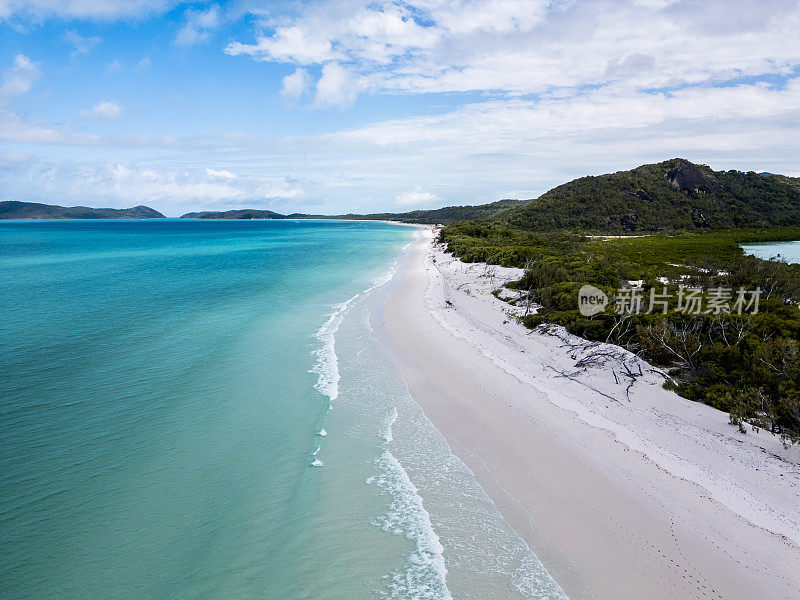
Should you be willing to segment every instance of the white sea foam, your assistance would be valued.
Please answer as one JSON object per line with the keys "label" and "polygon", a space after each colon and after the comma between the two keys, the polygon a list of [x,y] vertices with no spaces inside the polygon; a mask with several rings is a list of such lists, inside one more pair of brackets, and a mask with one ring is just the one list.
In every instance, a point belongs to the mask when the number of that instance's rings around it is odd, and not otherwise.
{"label": "white sea foam", "polygon": [[414,233],[412,241],[407,244],[402,248],[401,253],[405,253],[415,244],[419,241],[422,235],[422,229],[417,229]]}
{"label": "white sea foam", "polygon": [[512,581],[515,588],[527,598],[541,598],[545,600],[567,600],[567,597],[533,552],[524,544],[527,551],[521,559],[520,565],[513,574]]}
{"label": "white sea foam", "polygon": [[404,567],[389,575],[388,598],[413,598],[421,600],[453,600],[446,582],[447,571],[443,555],[443,547],[432,526],[429,513],[424,508],[422,499],[402,465],[387,449],[381,455],[375,462],[382,472],[379,476],[369,478],[367,482],[375,485],[390,495],[391,501],[388,511],[377,523],[386,531],[402,535],[415,542],[415,550],[407,557]]}
{"label": "white sea foam", "polygon": [[393,406],[390,414],[386,418],[383,424],[383,437],[386,443],[389,443],[393,440],[392,427],[398,416],[397,408]]}
{"label": "white sea foam", "polygon": [[334,306],[334,310],[326,321],[314,335],[321,343],[320,347],[315,350],[316,362],[310,371],[317,374],[318,378],[314,387],[321,393],[329,398],[331,404],[338,396],[338,383],[340,377],[338,367],[338,358],[335,351],[335,335],[347,309],[358,296],[358,294],[347,301]]}
{"label": "white sea foam", "polygon": [[[393,278],[398,264],[397,259],[394,259],[388,270],[374,279],[369,287],[356,294],[345,302],[333,306],[333,311],[325,322],[314,335],[321,343],[320,347],[315,350],[316,362],[309,372],[318,374],[317,381],[314,386],[320,393],[328,397],[328,411],[333,410],[333,402],[338,398],[340,375],[338,365],[338,357],[335,346],[336,342],[335,335],[339,328],[346,313],[358,300],[362,299],[378,288],[386,284]],[[310,465],[315,466],[324,466],[324,462],[317,458]],[[317,435],[324,437],[328,434],[323,427]],[[321,448],[318,446],[312,455],[317,456]]]}
{"label": "white sea foam", "polygon": [[316,362],[310,371],[318,375],[317,381],[314,387],[321,393],[329,398],[329,409],[332,408],[332,403],[338,398],[340,376],[338,366],[338,358],[335,348],[335,335],[346,313],[354,303],[370,294],[373,290],[386,284],[392,279],[397,267],[397,260],[395,259],[387,272],[373,279],[371,286],[356,294],[348,300],[332,306],[333,311],[325,322],[314,335],[321,343],[320,347],[315,350]]}

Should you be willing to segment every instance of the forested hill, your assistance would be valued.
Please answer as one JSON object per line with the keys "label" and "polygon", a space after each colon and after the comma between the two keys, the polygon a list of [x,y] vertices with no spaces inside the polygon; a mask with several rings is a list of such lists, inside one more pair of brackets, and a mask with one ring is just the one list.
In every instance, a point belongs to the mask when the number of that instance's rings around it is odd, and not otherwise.
{"label": "forested hill", "polygon": [[502,215],[511,210],[522,205],[528,201],[504,199],[492,203],[480,205],[452,206],[428,210],[419,210],[402,213],[379,213],[363,215],[356,215],[352,214],[326,218],[361,219],[375,219],[390,220],[420,224],[447,224],[460,221],[483,219]]}
{"label": "forested hill", "polygon": [[[296,213],[287,215],[268,210],[256,209],[242,209],[223,211],[206,211],[186,213],[180,217],[187,219],[277,219],[390,220],[410,223],[427,224],[447,224],[457,221],[473,220],[494,217],[523,204],[522,200],[501,200],[492,203],[475,206],[453,206],[429,210],[419,210],[402,213],[380,213],[361,215],[352,214],[328,216]],[[118,218],[136,219],[165,218],[163,214],[146,206],[122,209],[80,207],[69,207],[17,201],[1,201],[0,206],[0,219],[97,219]]]}
{"label": "forested hill", "polygon": [[711,229],[787,225],[800,225],[800,179],[780,175],[734,171],[715,171],[707,166],[694,164],[684,159],[677,158],[660,163],[645,165],[631,170],[597,176],[582,177],[552,189],[535,200],[499,214],[496,220],[518,228],[533,230],[559,230],[564,229],[605,232]]}
{"label": "forested hill", "polygon": [[0,219],[140,219],[165,218],[163,214],[147,206],[140,206],[124,209],[79,207],[66,207],[36,203],[13,201],[1,201],[0,206]]}
{"label": "forested hill", "polygon": [[182,215],[180,218],[203,219],[283,219],[287,218],[286,216],[269,210],[247,209],[239,209],[241,210],[218,211],[211,211],[193,212]]}
{"label": "forested hill", "polygon": [[328,216],[297,213],[286,215],[267,210],[247,209],[224,211],[197,212],[184,214],[181,218],[222,219],[321,219],[344,220],[389,220],[420,224],[446,224],[458,221],[481,219],[492,217],[521,205],[526,201],[517,200],[501,200],[492,203],[474,206],[454,206],[428,210],[419,210],[402,213],[349,214]]}

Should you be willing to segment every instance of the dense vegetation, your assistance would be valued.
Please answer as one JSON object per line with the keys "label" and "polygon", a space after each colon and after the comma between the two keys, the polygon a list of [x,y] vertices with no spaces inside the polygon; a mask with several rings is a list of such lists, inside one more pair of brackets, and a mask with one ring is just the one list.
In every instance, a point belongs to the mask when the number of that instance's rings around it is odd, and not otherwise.
{"label": "dense vegetation", "polygon": [[66,207],[36,203],[13,201],[1,201],[0,206],[0,219],[137,219],[166,218],[163,214],[147,206],[138,206],[126,209],[78,207]]}
{"label": "dense vegetation", "polygon": [[504,211],[520,205],[525,201],[513,200],[501,200],[488,204],[473,206],[454,206],[430,210],[419,210],[402,213],[377,213],[361,215],[355,214],[335,215],[331,216],[296,213],[285,215],[266,210],[247,209],[224,211],[215,211],[188,213],[180,218],[233,219],[320,219],[343,220],[390,220],[410,223],[427,224],[446,224],[458,221],[480,219],[493,217]]}
{"label": "dense vegetation", "polygon": [[[296,213],[285,215],[270,210],[254,209],[238,209],[226,211],[203,211],[186,213],[180,218],[193,219],[321,219],[344,220],[389,220],[421,224],[446,224],[458,221],[490,218],[521,205],[525,201],[515,200],[502,200],[492,203],[474,206],[453,206],[430,210],[419,210],[402,213],[378,213],[362,215],[352,214],[327,216]],[[2,201],[0,205],[0,219],[87,219],[110,218],[165,218],[164,215],[145,205],[127,209],[116,209],[81,207],[69,207],[14,201]]]}
{"label": "dense vegetation", "polygon": [[447,224],[459,221],[484,219],[497,216],[526,202],[519,200],[501,200],[492,203],[473,206],[453,206],[429,210],[419,210],[402,213],[384,213],[365,215],[346,215],[340,218],[394,220],[408,223],[429,224]]}
{"label": "dense vegetation", "polygon": [[210,211],[192,212],[184,214],[179,218],[194,219],[241,219],[245,220],[260,219],[283,219],[287,218],[286,216],[269,210],[249,209],[237,209],[239,210],[219,211]]}
{"label": "dense vegetation", "polygon": [[[800,187],[796,179],[751,173],[715,172],[702,166],[696,169],[705,179],[690,178],[698,173],[682,162],[670,161],[600,178],[583,178],[548,193],[532,203],[485,220],[450,224],[439,235],[449,250],[466,262],[484,262],[526,268],[525,275],[516,285],[522,302],[540,304],[539,312],[522,318],[528,327],[555,323],[586,339],[618,344],[669,370],[668,384],[682,395],[729,412],[732,423],[768,429],[786,441],[800,442],[800,265],[743,255],[740,242],[800,240]],[[706,307],[714,288],[762,290],[758,313],[729,314],[710,312],[695,314],[676,311],[679,287],[702,288]],[[587,318],[578,311],[578,290],[587,283],[607,292],[613,303],[605,311]],[[612,299],[620,288],[640,287],[644,303],[642,313],[616,314]],[[634,224],[636,229],[661,230],[643,236],[618,238],[586,234],[593,231],[614,232]],[[645,313],[650,292],[669,296],[667,312]],[[680,186],[692,185],[692,190],[675,192],[667,174],[675,167],[684,171],[674,175]],[[635,199],[626,200],[626,189],[643,190],[647,181],[654,183]],[[637,217],[626,222],[622,217],[633,214]],[[759,228],[776,224],[793,226]]]}
{"label": "dense vegetation", "polygon": [[627,171],[577,179],[548,191],[537,199],[505,213],[501,217],[506,224],[521,229],[546,230],[575,229],[588,232],[626,232],[780,226],[800,224],[800,179],[778,175],[733,171],[714,171],[705,165],[696,165],[683,159],[673,159],[661,163],[646,165]]}

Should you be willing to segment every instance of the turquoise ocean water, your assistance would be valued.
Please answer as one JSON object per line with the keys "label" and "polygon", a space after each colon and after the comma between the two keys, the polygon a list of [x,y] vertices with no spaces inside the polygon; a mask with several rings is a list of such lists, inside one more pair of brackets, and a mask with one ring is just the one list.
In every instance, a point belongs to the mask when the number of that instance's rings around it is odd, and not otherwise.
{"label": "turquoise ocean water", "polygon": [[790,263],[800,263],[800,241],[791,241],[787,242],[778,242],[747,244],[741,245],[746,254],[750,254],[762,259],[768,260],[774,258],[778,258]]}
{"label": "turquoise ocean water", "polygon": [[563,594],[525,544],[510,529],[468,471],[409,397],[398,366],[373,331],[416,230],[384,223],[156,220],[0,222],[0,277],[3,305],[0,375],[0,599],[153,599],[563,598]]}

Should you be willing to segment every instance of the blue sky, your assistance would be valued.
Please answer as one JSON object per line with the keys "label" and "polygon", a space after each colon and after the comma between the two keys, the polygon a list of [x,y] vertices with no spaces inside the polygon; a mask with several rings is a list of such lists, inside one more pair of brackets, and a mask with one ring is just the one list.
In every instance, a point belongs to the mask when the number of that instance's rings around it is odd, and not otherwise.
{"label": "blue sky", "polygon": [[492,201],[504,197],[533,197],[570,178],[681,156],[722,169],[766,170],[800,176],[800,5],[797,1],[559,0],[445,0],[302,2],[179,2],[160,0],[0,0],[0,199],[116,207],[146,204],[174,217],[190,210],[259,207],[285,212],[335,213],[397,210]]}

